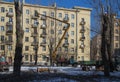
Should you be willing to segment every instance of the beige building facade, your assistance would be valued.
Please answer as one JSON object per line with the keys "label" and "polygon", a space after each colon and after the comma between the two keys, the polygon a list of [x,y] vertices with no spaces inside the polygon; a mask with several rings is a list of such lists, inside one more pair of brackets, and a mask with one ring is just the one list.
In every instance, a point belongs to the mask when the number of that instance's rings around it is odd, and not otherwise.
{"label": "beige building facade", "polygon": [[[50,51],[49,51],[51,44],[53,52],[64,32],[67,27],[67,25],[59,21],[40,15],[37,15],[36,11],[37,12],[41,14],[43,14],[47,16],[53,17],[57,19],[65,21],[69,23],[70,23],[70,27],[64,38],[57,51],[57,56],[60,56],[68,59],[72,56],[74,56],[74,59],[77,61],[89,61],[90,59],[90,19],[91,9],[87,8],[75,7],[71,9],[56,7],[56,5],[52,6],[45,6],[35,5],[23,3],[23,8],[22,13],[23,11],[22,18],[22,26],[24,31],[23,44],[23,53],[22,51],[23,58],[23,62],[29,63],[31,62],[32,64],[35,60],[35,54],[37,53],[38,57],[38,62],[41,63],[45,62],[49,62],[50,55]],[[14,5],[13,3],[5,2],[0,2],[0,32],[1,30],[0,35],[0,54],[4,54],[9,61],[11,57],[11,61],[13,62],[15,50],[15,41],[16,37],[15,32],[15,14]],[[12,44],[11,42],[5,42],[10,38],[12,40]],[[7,13],[11,12],[10,13],[10,15],[8,18]],[[10,30],[10,33],[7,33],[7,30]],[[38,50],[36,53],[35,51],[36,47]],[[11,32],[12,29],[12,34]],[[4,23],[3,21],[4,19]],[[11,21],[12,19],[12,23]]]}

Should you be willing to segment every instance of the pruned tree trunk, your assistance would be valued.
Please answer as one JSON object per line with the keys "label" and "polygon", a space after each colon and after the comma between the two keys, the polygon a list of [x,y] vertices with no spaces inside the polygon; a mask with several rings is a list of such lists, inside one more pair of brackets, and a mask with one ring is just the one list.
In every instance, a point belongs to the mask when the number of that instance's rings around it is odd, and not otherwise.
{"label": "pruned tree trunk", "polygon": [[17,76],[19,76],[21,71],[20,72],[21,67],[22,55],[22,51],[23,43],[22,45],[23,37],[23,30],[21,24],[21,20],[22,16],[21,18],[22,13],[21,6],[19,3],[19,0],[15,1],[17,0],[14,0],[15,8],[16,22],[16,46],[15,51],[14,64],[13,74]]}
{"label": "pruned tree trunk", "polygon": [[103,17],[102,22],[102,34],[101,35],[102,39],[101,44],[101,53],[104,67],[104,75],[106,76],[110,76],[109,70],[110,68],[108,59],[107,46],[106,34],[108,25],[108,19],[106,15],[103,15],[102,19]]}

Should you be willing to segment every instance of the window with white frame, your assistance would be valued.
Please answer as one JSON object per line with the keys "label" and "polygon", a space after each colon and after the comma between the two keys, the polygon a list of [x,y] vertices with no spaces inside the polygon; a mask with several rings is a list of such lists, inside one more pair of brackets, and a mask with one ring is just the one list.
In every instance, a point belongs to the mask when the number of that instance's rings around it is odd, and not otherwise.
{"label": "window with white frame", "polygon": [[74,36],[74,31],[71,31],[71,35]]}
{"label": "window with white frame", "polygon": [[3,7],[1,7],[1,12],[4,13],[5,12],[5,8]]}
{"label": "window with white frame", "polygon": [[1,17],[1,22],[4,22],[5,20],[5,18],[3,17]]}
{"label": "window with white frame", "polygon": [[4,31],[4,29],[5,31],[4,26],[0,26],[0,31]]}
{"label": "window with white frame", "polygon": [[9,8],[9,12],[12,13],[13,13],[13,8]]}
{"label": "window with white frame", "polygon": [[71,14],[71,19],[74,19],[75,18],[74,14]]}
{"label": "window with white frame", "polygon": [[26,14],[29,14],[29,9],[26,9]]}
{"label": "window with white frame", "polygon": [[26,28],[25,31],[26,32],[28,33],[29,32],[29,28]]}
{"label": "window with white frame", "polygon": [[8,45],[8,50],[11,51],[12,49],[12,45]]}
{"label": "window with white frame", "polygon": [[60,18],[62,18],[62,13],[59,13],[58,16]]}

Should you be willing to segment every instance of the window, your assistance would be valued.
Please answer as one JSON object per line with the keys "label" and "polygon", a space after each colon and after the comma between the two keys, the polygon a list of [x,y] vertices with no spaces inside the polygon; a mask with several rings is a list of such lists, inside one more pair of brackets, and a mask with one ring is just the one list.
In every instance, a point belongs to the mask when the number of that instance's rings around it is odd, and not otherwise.
{"label": "window", "polygon": [[116,48],[120,46],[117,46],[120,44],[116,43],[115,44],[115,45]]}
{"label": "window", "polygon": [[51,34],[54,34],[54,30],[52,28],[51,30]]}
{"label": "window", "polygon": [[37,25],[40,23],[36,20],[34,20],[34,24]]}
{"label": "window", "polygon": [[71,43],[74,44],[74,39],[71,39]]}
{"label": "window", "polygon": [[115,40],[118,41],[119,41],[119,36],[115,36]]}
{"label": "window", "polygon": [[65,48],[65,52],[68,52],[68,48]]}
{"label": "window", "polygon": [[71,52],[74,52],[74,48],[71,48]]}
{"label": "window", "polygon": [[59,46],[58,51],[62,51],[62,48],[60,47]]}
{"label": "window", "polygon": [[65,14],[65,17],[68,17],[68,14]]}
{"label": "window", "polygon": [[1,7],[1,12],[5,13],[3,12],[5,12],[5,8],[3,7]]}
{"label": "window", "polygon": [[117,28],[119,26],[118,22],[116,22],[115,25]]}
{"label": "window", "polygon": [[74,27],[74,23],[71,23],[71,27]]}
{"label": "window", "polygon": [[46,46],[43,46],[42,49],[42,51],[46,51]]}
{"label": "window", "polygon": [[115,31],[116,34],[119,34],[119,32],[117,28]]}
{"label": "window", "polygon": [[43,38],[42,41],[44,43],[46,43],[46,38]]}
{"label": "window", "polygon": [[25,42],[28,42],[29,41],[29,37],[25,37]]}
{"label": "window", "polygon": [[51,21],[51,26],[54,26],[54,21]]}
{"label": "window", "polygon": [[29,46],[25,46],[25,51],[28,51],[29,50]]}
{"label": "window", "polygon": [[8,31],[12,31],[13,27],[12,29],[12,26],[8,26],[8,30],[7,28]]}
{"label": "window", "polygon": [[12,36],[8,36],[8,41],[13,41]]}
{"label": "window", "polygon": [[58,17],[61,18],[62,18],[62,13],[59,13]]}
{"label": "window", "polygon": [[4,35],[1,35],[0,38],[1,41],[4,41]]}
{"label": "window", "polygon": [[5,50],[5,45],[0,45],[0,49],[3,50]]}
{"label": "window", "polygon": [[73,36],[74,35],[74,31],[71,31],[71,35]]}
{"label": "window", "polygon": [[3,25],[2,27],[1,25],[0,30],[0,31],[4,31],[5,30]]}
{"label": "window", "polygon": [[26,14],[29,14],[29,10],[27,8],[26,10]]}
{"label": "window", "polygon": [[12,50],[12,46],[10,45],[8,45],[8,49],[9,51]]}
{"label": "window", "polygon": [[82,21],[84,21],[84,18],[81,18]]}
{"label": "window", "polygon": [[73,13],[72,15],[71,13],[71,19],[74,19],[75,18]]}
{"label": "window", "polygon": [[46,11],[43,11],[43,15],[46,15]]}
{"label": "window", "polygon": [[46,25],[46,20],[43,20],[43,25]]}
{"label": "window", "polygon": [[62,22],[59,22],[59,26],[62,26]]}
{"label": "window", "polygon": [[4,17],[1,17],[1,22],[4,22],[5,21]]}
{"label": "window", "polygon": [[29,24],[29,19],[26,19],[26,24]]}
{"label": "window", "polygon": [[25,55],[25,61],[28,61],[28,55]]}
{"label": "window", "polygon": [[28,33],[29,32],[29,28],[26,28],[25,31],[26,32]]}
{"label": "window", "polygon": [[65,43],[68,43],[68,39],[65,39]]}
{"label": "window", "polygon": [[9,18],[9,22],[12,22],[13,20],[10,16]]}
{"label": "window", "polygon": [[51,12],[51,17],[54,17],[54,12]]}
{"label": "window", "polygon": [[13,13],[13,8],[9,8],[9,12]]}
{"label": "window", "polygon": [[58,30],[58,35],[62,34],[62,30]]}

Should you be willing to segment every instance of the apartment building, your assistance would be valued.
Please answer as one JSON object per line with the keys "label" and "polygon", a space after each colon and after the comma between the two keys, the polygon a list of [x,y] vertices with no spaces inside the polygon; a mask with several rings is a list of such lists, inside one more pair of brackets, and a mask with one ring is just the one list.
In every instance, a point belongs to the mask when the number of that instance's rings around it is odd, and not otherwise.
{"label": "apartment building", "polygon": [[[66,8],[58,7],[55,6],[57,5],[51,6],[45,6],[35,5],[23,3],[22,9],[23,14],[22,15],[22,26],[24,31],[23,44],[23,53],[22,51],[23,58],[23,62],[33,63],[35,60],[36,52],[37,54],[39,63],[45,62],[49,62],[50,56],[50,51],[51,47],[53,52],[54,50],[66,29],[67,28],[67,24],[61,22],[50,18],[46,17],[47,16],[54,17],[54,18],[70,23],[70,27],[58,49],[56,53],[57,55],[57,57],[61,57],[69,59],[72,55],[76,61],[89,61],[90,59],[90,17],[91,9],[89,8],[84,8],[76,6],[70,9]],[[15,51],[15,41],[16,37],[15,33],[16,31],[15,26],[15,13],[14,4],[9,2],[0,2],[0,41],[0,54],[2,54],[11,62],[13,62]],[[39,15],[35,12],[46,15],[44,16],[40,15]],[[37,53],[36,51],[37,48]]]}

